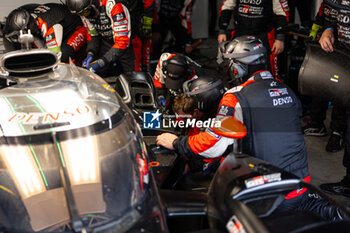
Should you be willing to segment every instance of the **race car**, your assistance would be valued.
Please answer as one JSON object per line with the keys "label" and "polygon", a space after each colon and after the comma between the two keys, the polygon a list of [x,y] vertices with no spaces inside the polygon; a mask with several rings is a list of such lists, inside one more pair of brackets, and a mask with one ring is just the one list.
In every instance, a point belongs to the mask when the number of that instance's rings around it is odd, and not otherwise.
{"label": "race car", "polygon": [[[148,106],[143,111],[156,110],[157,106],[147,97],[149,93],[138,84],[129,83],[135,97],[139,92],[144,93],[139,106],[133,102],[127,102],[128,98],[120,97],[112,86],[94,74],[73,64],[58,65],[56,55],[48,50],[32,50],[25,49],[4,54],[0,58],[0,76],[10,82],[10,86],[0,90],[0,170],[0,232],[189,232],[188,226],[192,226],[192,232],[327,232],[331,231],[344,232],[349,228],[349,220],[331,223],[320,218],[293,212],[282,215],[272,215],[282,196],[288,191],[307,185],[292,175],[247,155],[230,154],[224,161],[210,184],[208,194],[201,192],[170,190],[172,178],[179,156],[154,145],[154,139],[162,130],[142,130],[134,116],[141,117],[142,107]],[[22,34],[21,39],[24,46],[29,45],[31,38],[30,34]],[[134,83],[147,83],[147,77],[137,74],[126,75],[139,75]],[[286,220],[294,219],[301,221],[291,227],[287,227]],[[124,89],[126,96],[132,96],[130,90]],[[133,105],[133,112],[127,105]],[[128,101],[136,101],[136,97]]]}
{"label": "race car", "polygon": [[[139,127],[134,120],[133,114],[113,88],[98,76],[84,69],[76,67],[73,63],[69,65],[58,65],[57,55],[48,50],[40,49],[34,50],[24,49],[5,54],[0,58],[1,76],[13,84],[0,90],[0,103],[1,107],[0,122],[0,204],[0,232],[168,232],[163,203],[161,202],[153,174],[148,167],[149,161],[145,144]],[[31,34],[21,34],[20,39],[25,47],[29,45],[32,39]]]}

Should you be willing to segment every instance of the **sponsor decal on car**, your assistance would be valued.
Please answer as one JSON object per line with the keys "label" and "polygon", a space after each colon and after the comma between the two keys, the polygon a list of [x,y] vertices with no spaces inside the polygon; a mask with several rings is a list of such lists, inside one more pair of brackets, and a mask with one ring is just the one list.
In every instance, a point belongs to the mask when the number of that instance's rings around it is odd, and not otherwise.
{"label": "sponsor decal on car", "polygon": [[332,81],[338,83],[339,79],[339,76],[337,75],[335,75],[329,79]]}
{"label": "sponsor decal on car", "polygon": [[281,173],[275,173],[266,175],[259,176],[255,176],[257,177],[250,178],[244,181],[246,188],[249,188],[261,185],[272,182],[279,181],[281,180]]}
{"label": "sponsor decal on car", "polygon": [[116,92],[112,87],[111,85],[107,84],[103,84],[103,87],[107,90],[112,92]]}
{"label": "sponsor decal on car", "polygon": [[246,233],[246,230],[245,230],[243,225],[234,214],[227,223],[226,225],[226,229],[227,229],[229,233]]}
{"label": "sponsor decal on car", "polygon": [[40,124],[45,124],[57,122],[64,122],[69,120],[74,117],[83,115],[87,114],[91,112],[91,107],[87,105],[83,105],[78,107],[67,110],[69,109],[59,112],[26,112],[28,113],[23,112],[19,112],[13,113],[13,115],[12,116],[8,118],[8,122],[11,123],[19,123],[31,125]]}

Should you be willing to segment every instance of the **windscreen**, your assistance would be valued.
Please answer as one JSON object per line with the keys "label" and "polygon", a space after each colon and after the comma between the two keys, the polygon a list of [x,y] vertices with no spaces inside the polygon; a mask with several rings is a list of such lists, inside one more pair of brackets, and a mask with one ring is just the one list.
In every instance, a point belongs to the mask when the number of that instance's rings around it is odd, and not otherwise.
{"label": "windscreen", "polygon": [[[52,129],[48,132],[17,137],[0,137],[0,226],[12,232],[71,232],[71,216],[70,207],[75,204],[80,220],[89,231],[102,225],[108,225],[122,218],[132,212],[143,196],[148,177],[144,147],[133,119],[126,111],[120,110],[109,118],[89,126],[64,131],[56,132]],[[72,192],[74,199],[74,203],[70,203],[67,193],[67,186]]]}

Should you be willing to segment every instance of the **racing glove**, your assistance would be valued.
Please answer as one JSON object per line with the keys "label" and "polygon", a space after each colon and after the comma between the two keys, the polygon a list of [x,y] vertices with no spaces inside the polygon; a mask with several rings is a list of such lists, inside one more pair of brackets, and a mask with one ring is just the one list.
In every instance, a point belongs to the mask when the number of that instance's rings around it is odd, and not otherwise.
{"label": "racing glove", "polygon": [[90,63],[93,59],[93,55],[90,51],[84,60],[82,64],[82,67],[86,68],[90,66]]}
{"label": "racing glove", "polygon": [[143,38],[148,39],[150,39],[152,36],[152,24],[153,18],[145,16],[143,16],[142,29],[142,34]]}
{"label": "racing glove", "polygon": [[161,96],[158,96],[158,101],[161,106],[165,107],[166,106],[166,102],[167,102],[164,96],[163,95],[159,95]]}
{"label": "racing glove", "polygon": [[317,34],[320,28],[321,30],[322,26],[319,25],[314,23],[312,26],[312,29],[310,30],[309,37],[312,38],[312,41],[316,41],[315,40],[317,36]]}
{"label": "racing glove", "polygon": [[105,62],[101,59],[99,59],[95,61],[90,64],[90,65],[86,68],[90,71],[95,73],[101,70],[101,68],[103,68],[105,64]]}

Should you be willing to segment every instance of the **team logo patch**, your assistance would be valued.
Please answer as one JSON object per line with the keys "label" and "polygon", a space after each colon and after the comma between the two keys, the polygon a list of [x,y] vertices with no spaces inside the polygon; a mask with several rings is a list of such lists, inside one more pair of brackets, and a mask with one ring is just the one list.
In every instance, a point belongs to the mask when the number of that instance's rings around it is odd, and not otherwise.
{"label": "team logo patch", "polygon": [[116,36],[124,36],[128,35],[128,32],[124,32],[120,33],[116,33]]}
{"label": "team logo patch", "polygon": [[121,26],[114,27],[112,28],[116,31],[125,31],[129,28],[125,25]]}
{"label": "team logo patch", "polygon": [[222,137],[216,134],[209,128],[207,128],[206,131],[208,133],[212,136],[217,139],[220,139]]}
{"label": "team logo patch", "polygon": [[273,77],[270,72],[264,71],[265,72],[261,72],[259,73],[261,78],[265,80],[266,79],[273,79]]}
{"label": "team logo patch", "polygon": [[114,22],[114,25],[117,26],[125,24],[127,24],[127,20],[125,20],[118,22]]}
{"label": "team logo patch", "polygon": [[58,45],[54,42],[56,41],[52,41],[48,43],[46,43],[46,45],[49,49],[50,48],[56,47]]}
{"label": "team logo patch", "polygon": [[143,115],[143,128],[146,129],[159,129],[161,124],[161,113],[157,110],[156,112],[152,111],[153,112],[144,112]]}
{"label": "team logo patch", "polygon": [[229,106],[222,105],[219,110],[218,115],[221,115],[225,116],[230,115],[228,116],[233,116],[234,110],[235,109]]}
{"label": "team logo patch", "polygon": [[115,21],[119,21],[125,19],[126,17],[124,12],[122,12],[118,14],[113,16],[113,20]]}
{"label": "team logo patch", "polygon": [[46,42],[50,41],[55,38],[55,34],[53,33],[45,37]]}
{"label": "team logo patch", "polygon": [[278,88],[274,89],[270,89],[268,90],[269,92],[270,97],[276,97],[284,95],[288,95],[288,93],[287,88]]}

